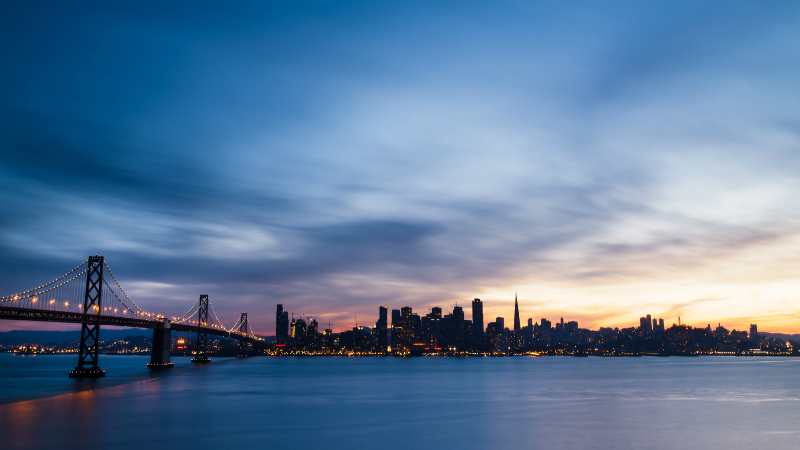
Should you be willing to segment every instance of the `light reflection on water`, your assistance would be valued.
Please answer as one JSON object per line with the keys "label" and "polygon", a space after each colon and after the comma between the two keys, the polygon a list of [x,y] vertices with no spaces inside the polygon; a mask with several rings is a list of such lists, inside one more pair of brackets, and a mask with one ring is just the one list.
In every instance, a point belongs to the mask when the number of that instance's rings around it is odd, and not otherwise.
{"label": "light reflection on water", "polygon": [[[77,356],[37,356],[35,360],[0,354],[0,413],[0,441],[12,448],[66,448],[101,447],[131,449],[168,442],[172,448],[217,448],[231,444],[273,448],[291,448],[303,445],[336,448],[379,446],[383,448],[497,448],[504,447],[622,449],[700,448],[751,449],[762,448],[797,448],[800,407],[800,358],[580,358],[558,357],[528,358],[266,358],[232,359],[196,367],[185,358],[176,358],[176,368],[153,377],[143,368],[146,357],[101,355],[101,366],[107,370],[107,378],[88,383],[66,378]],[[9,403],[16,400],[45,396],[37,400]]]}

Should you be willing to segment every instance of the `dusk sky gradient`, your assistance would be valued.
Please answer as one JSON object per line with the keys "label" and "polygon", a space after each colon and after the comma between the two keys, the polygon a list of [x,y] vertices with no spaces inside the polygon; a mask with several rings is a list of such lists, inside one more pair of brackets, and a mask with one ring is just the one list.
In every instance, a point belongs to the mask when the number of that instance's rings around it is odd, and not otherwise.
{"label": "dusk sky gradient", "polygon": [[[150,311],[180,316],[206,291],[223,323],[232,325],[245,310],[256,333],[273,334],[276,303],[340,330],[376,322],[379,304],[426,314],[428,306],[468,306],[474,297],[484,299],[486,322],[498,315],[512,319],[514,292],[519,293],[521,318],[577,320],[581,327],[636,326],[644,314],[694,325],[743,329],[756,322],[762,331],[800,333],[800,2],[118,2],[5,2],[0,10],[0,296],[25,290],[58,277],[94,253],[102,255],[133,299]],[[0,329],[66,329],[63,325],[0,321]]]}

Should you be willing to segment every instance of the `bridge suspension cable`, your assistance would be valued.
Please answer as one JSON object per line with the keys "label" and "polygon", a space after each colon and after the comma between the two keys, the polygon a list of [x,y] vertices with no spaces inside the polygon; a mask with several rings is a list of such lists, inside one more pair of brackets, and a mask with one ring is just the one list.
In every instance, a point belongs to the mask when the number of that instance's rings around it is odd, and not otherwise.
{"label": "bridge suspension cable", "polygon": [[[179,323],[187,321],[196,314],[197,314],[197,310],[194,308],[197,308],[199,304],[199,298],[188,311],[183,315],[182,316],[173,318],[173,322]],[[192,312],[194,310],[193,314]]]}
{"label": "bridge suspension cable", "polygon": [[53,290],[66,284],[85,273],[87,269],[63,283],[53,286],[52,285],[72,274],[84,265],[89,260],[84,260],[83,262],[65,274],[45,284],[23,292],[11,295],[0,297],[0,302],[13,301],[30,298]]}
{"label": "bridge suspension cable", "polygon": [[[127,299],[138,311],[140,313],[152,319],[156,318],[156,316],[141,309],[128,295],[121,286],[115,277],[113,273],[108,265],[104,259],[103,263],[111,276],[116,285],[122,293]],[[127,307],[124,303],[120,298],[120,297],[114,294],[117,299],[124,305]],[[106,284],[113,293],[111,286],[106,283]]]}
{"label": "bridge suspension cable", "polygon": [[[35,288],[14,294],[0,297],[0,306],[5,312],[5,317],[35,317],[27,315],[31,312],[64,313],[69,316],[36,316],[35,320],[62,321],[87,321],[86,315],[101,316],[142,321],[137,323],[146,326],[154,326],[163,316],[143,310],[127,293],[118,281],[104,258],[95,258],[103,261],[101,266],[110,276],[114,283],[107,282],[107,277],[103,277],[101,270],[99,278],[87,279],[91,264],[87,264],[93,257],[82,262],[71,270],[51,281]],[[253,333],[248,320],[244,323],[241,316],[232,328],[225,328],[209,301],[207,307],[211,309],[211,316],[206,319],[208,323],[200,323],[200,300],[197,300],[183,316],[173,318],[173,322],[213,329],[242,337],[261,340]],[[95,293],[96,302],[86,302],[90,284],[100,291]],[[98,273],[94,265],[95,271],[93,277]]]}

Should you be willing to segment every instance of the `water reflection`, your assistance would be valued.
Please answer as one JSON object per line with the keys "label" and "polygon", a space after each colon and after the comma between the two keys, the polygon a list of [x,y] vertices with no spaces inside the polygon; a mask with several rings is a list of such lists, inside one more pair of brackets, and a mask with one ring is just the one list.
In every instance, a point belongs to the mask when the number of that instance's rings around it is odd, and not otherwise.
{"label": "water reflection", "polygon": [[[227,446],[232,442],[264,448],[292,448],[299,443],[335,448],[381,445],[385,448],[486,448],[513,447],[627,449],[656,448],[795,448],[795,421],[800,414],[800,359],[783,359],[767,365],[752,359],[719,359],[643,358],[619,359],[550,357],[546,358],[413,358],[256,358],[218,362],[200,367],[180,367],[153,377],[142,371],[109,377],[107,387],[0,406],[3,440],[13,448],[78,448],[107,446],[129,450],[168,441],[179,447],[205,448]],[[45,384],[55,381],[44,377],[39,382]]]}

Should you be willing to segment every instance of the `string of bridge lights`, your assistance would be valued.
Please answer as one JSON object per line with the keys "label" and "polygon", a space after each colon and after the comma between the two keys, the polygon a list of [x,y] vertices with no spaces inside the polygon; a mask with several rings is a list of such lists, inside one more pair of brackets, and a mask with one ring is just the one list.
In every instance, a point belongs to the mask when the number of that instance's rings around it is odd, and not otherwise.
{"label": "string of bridge lights", "polygon": [[[134,316],[138,314],[135,312],[127,305],[120,299],[108,283],[104,279],[103,281],[109,289],[111,293],[126,309],[127,310],[122,313],[126,313],[128,311],[132,312]],[[116,314],[116,309],[114,311]],[[105,307],[108,308],[110,307]]]}
{"label": "string of bridge lights", "polygon": [[214,317],[217,321],[217,325],[218,323],[222,329],[230,333],[232,331],[227,329],[222,325],[222,323],[218,318],[213,308],[213,304],[212,306],[210,302],[209,303],[208,305],[211,310]]}
{"label": "string of bridge lights", "polygon": [[[197,314],[199,310],[195,310],[192,314],[187,317],[185,317],[186,315],[183,316],[174,320],[175,323],[183,323],[188,321]],[[185,313],[187,314],[191,312],[191,308],[189,312]],[[193,305],[192,309],[194,309]]]}
{"label": "string of bridge lights", "polygon": [[147,312],[141,309],[128,295],[124,290],[116,279],[107,263],[103,260],[104,265],[120,290],[125,296],[140,312],[144,314],[148,317],[152,319],[153,318],[153,314]]}
{"label": "string of bridge lights", "polygon": [[[81,276],[88,271],[88,268],[82,272],[76,275],[72,278],[62,283],[52,287],[46,290],[38,292],[32,295],[28,295],[19,297],[25,293],[20,294],[16,294],[11,296],[3,297],[0,300],[3,303],[11,301],[22,300],[29,298],[38,299],[38,297],[51,291],[67,284]],[[37,290],[36,289],[27,291],[25,292],[29,293]],[[53,283],[51,282],[42,286],[47,286]],[[63,277],[58,278],[62,279]]]}
{"label": "string of bridge lights", "polygon": [[[65,274],[47,283],[26,291],[11,295],[0,297],[0,303],[29,299],[34,303],[43,295],[67,284],[75,280],[88,272],[88,267],[68,280],[54,286],[51,285],[69,276],[87,263],[87,259]],[[135,316],[140,313],[152,320],[162,317],[162,316],[147,312],[137,305],[121,286],[108,265],[104,259],[103,263],[119,290],[136,309],[138,313],[134,310],[121,299],[110,284],[103,278],[103,282],[112,294],[125,309],[121,312],[125,314],[129,311]],[[245,330],[236,330],[236,327],[241,325],[241,316],[232,328],[225,328],[209,301],[209,306],[216,323],[211,322],[210,327],[232,333],[239,334],[253,339],[264,340]],[[192,307],[182,316],[178,318],[173,318],[175,323],[186,323],[199,312],[199,298]],[[113,310],[116,315],[118,308],[106,306],[103,311]],[[94,304],[92,308],[99,313],[100,306]],[[55,305],[57,300],[51,299],[48,305]],[[69,308],[69,301],[65,301],[64,306]],[[201,325],[200,321],[196,320],[197,327]],[[81,305],[77,303],[76,308],[80,309]],[[204,323],[205,327],[209,327],[209,323]],[[46,291],[41,289],[50,286]]]}
{"label": "string of bridge lights", "polygon": [[197,311],[187,318],[186,316],[197,306],[199,302],[199,297],[198,299],[190,309],[183,315],[179,318],[172,318],[177,322],[187,320],[193,316],[197,313]]}
{"label": "string of bridge lights", "polygon": [[[37,291],[60,280],[61,279],[66,277],[81,267],[85,263],[89,260],[85,260],[73,269],[61,276],[52,281],[37,287],[20,293],[2,297],[0,297],[0,301],[7,301],[7,299],[17,300],[21,296],[33,292]],[[27,299],[29,297],[22,297]],[[83,272],[82,273],[77,276],[80,276]],[[48,292],[47,290],[43,292]]]}

